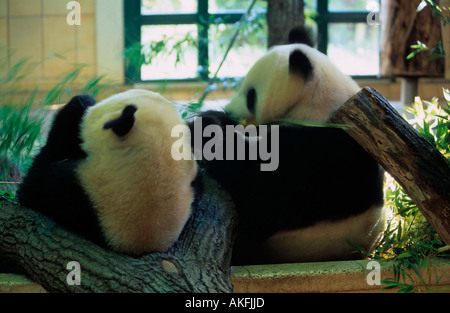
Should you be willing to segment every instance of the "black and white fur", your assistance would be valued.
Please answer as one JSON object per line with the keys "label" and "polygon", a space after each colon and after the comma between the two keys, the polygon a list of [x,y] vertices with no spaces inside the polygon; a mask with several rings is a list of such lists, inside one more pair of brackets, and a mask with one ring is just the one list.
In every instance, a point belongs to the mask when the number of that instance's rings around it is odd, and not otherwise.
{"label": "black and white fur", "polygon": [[45,145],[38,154],[18,190],[18,199],[22,205],[35,209],[55,219],[58,223],[100,245],[111,248],[116,251],[137,255],[148,252],[164,251],[176,241],[189,216],[194,194],[191,184],[196,175],[196,163],[192,160],[175,161],[171,155],[171,149],[175,139],[170,136],[173,126],[184,124],[173,105],[158,94],[143,90],[131,90],[113,96],[96,104],[94,99],[88,96],[76,96],[56,114]]}
{"label": "black and white fur", "polygon": [[[233,264],[252,264],[338,260],[358,258],[350,244],[358,245],[369,251],[374,249],[384,228],[383,203],[383,170],[363,148],[342,129],[331,127],[310,127],[279,124],[279,167],[275,172],[259,171],[262,160],[228,161],[202,161],[208,174],[219,180],[235,200],[240,219],[238,234],[233,251]],[[359,90],[355,82],[335,68],[325,55],[305,44],[293,43],[288,45],[275,47],[259,60],[245,78],[241,89],[225,108],[226,112],[202,112],[203,128],[210,124],[227,125],[237,125],[236,119],[253,121],[257,124],[275,124],[282,118],[321,123],[326,122],[331,113]],[[290,33],[290,38],[302,38],[302,31],[297,29]]]}

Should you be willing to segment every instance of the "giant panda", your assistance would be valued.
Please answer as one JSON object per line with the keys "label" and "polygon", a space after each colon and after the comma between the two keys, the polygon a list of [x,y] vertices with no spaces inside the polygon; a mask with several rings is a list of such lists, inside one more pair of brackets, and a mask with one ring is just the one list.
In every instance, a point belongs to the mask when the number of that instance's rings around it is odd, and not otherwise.
{"label": "giant panda", "polygon": [[[210,125],[218,125],[223,129],[224,139],[218,143],[225,156],[230,133],[224,128],[237,125],[242,120],[252,121],[256,125],[278,126],[279,167],[273,171],[261,171],[260,165],[267,161],[260,159],[230,160],[224,159],[200,160],[208,175],[218,180],[231,195],[235,203],[239,218],[237,236],[233,249],[233,265],[254,264],[308,262],[356,259],[361,257],[353,247],[358,246],[369,252],[374,250],[384,231],[383,199],[383,183],[384,171],[366,151],[341,128],[324,125],[332,113],[359,90],[357,84],[348,76],[339,71],[325,55],[305,44],[293,42],[299,38],[307,38],[302,29],[294,29],[289,36],[291,44],[274,47],[253,66],[245,77],[241,88],[225,108],[225,112],[215,111],[202,112],[196,119],[201,118],[203,130]],[[252,138],[239,131],[230,136],[245,137],[247,152]],[[296,121],[309,126],[280,122],[281,120]],[[271,134],[269,130],[267,137],[270,147]],[[195,120],[189,124],[193,132]],[[262,140],[260,135],[252,140]]]}
{"label": "giant panda", "polygon": [[36,157],[18,189],[18,200],[23,205],[40,211],[71,230],[102,246],[118,252],[139,255],[144,253],[164,251],[176,241],[190,214],[190,208],[194,198],[193,182],[198,171],[194,160],[174,160],[170,152],[175,139],[171,137],[172,127],[184,124],[173,104],[158,94],[149,91],[136,89],[114,95],[98,103],[90,96],[76,96],[55,115],[46,143]]}

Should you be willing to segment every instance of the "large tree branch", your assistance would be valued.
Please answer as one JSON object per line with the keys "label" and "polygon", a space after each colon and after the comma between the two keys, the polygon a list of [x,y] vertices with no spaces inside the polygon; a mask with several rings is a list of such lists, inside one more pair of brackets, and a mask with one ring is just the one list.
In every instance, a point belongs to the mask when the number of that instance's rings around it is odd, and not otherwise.
{"label": "large tree branch", "polygon": [[[179,239],[174,246],[164,253],[155,253],[136,258],[103,249],[88,241],[63,229],[48,218],[35,211],[15,205],[3,204],[0,210],[0,257],[9,259],[23,267],[32,279],[41,284],[47,291],[60,292],[233,292],[230,277],[230,266],[233,229],[236,221],[231,201],[214,180],[204,176],[204,192],[198,204],[193,206],[193,213]],[[81,286],[67,284],[67,276],[71,270],[66,268],[70,261],[77,261],[81,267]]]}
{"label": "large tree branch", "polygon": [[446,243],[450,246],[450,168],[444,157],[392,108],[385,98],[373,88],[366,87],[348,101],[329,119],[333,122],[350,126],[346,131],[363,147],[395,178],[413,200],[427,220],[435,229]]}

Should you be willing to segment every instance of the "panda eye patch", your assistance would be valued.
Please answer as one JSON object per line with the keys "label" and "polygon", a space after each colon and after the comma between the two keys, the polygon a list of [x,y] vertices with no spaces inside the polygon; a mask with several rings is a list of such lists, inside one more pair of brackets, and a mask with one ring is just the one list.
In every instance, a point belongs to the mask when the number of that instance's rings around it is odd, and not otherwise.
{"label": "panda eye patch", "polygon": [[248,110],[252,113],[254,113],[255,109],[256,101],[256,90],[253,88],[247,92],[247,106]]}

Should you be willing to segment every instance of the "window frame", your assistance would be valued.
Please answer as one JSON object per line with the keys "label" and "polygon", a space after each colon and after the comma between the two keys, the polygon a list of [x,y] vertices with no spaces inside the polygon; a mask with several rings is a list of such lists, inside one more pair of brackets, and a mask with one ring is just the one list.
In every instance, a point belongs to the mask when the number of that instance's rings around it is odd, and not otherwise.
{"label": "window frame", "polygon": [[[317,31],[320,37],[317,49],[328,56],[327,52],[329,43],[329,24],[336,23],[367,23],[367,18],[371,11],[329,11],[328,5],[329,1],[327,0],[316,0],[317,8],[317,16],[315,20],[317,24]],[[353,78],[364,79],[376,79],[379,77],[376,75],[352,75]]]}
{"label": "window frame", "polygon": [[208,70],[200,72],[200,78],[172,79],[141,80],[141,69],[131,64],[125,64],[125,82],[130,83],[154,82],[165,81],[179,81],[183,82],[188,81],[208,81],[209,77],[209,45],[208,30],[210,25],[227,24],[234,24],[241,20],[242,16],[246,13],[245,10],[229,10],[225,13],[209,13],[208,6],[208,0],[198,0],[197,13],[157,14],[141,15],[141,0],[128,0],[124,3],[125,25],[125,48],[131,47],[136,42],[141,40],[141,27],[155,25],[196,25],[198,28],[198,65]]}
{"label": "window frame", "polygon": [[[129,48],[135,43],[141,41],[141,27],[155,25],[196,25],[198,29],[198,65],[208,70],[201,72],[198,78],[172,79],[141,80],[141,68],[132,64],[125,64],[125,83],[128,84],[148,82],[177,82],[187,82],[192,81],[201,82],[209,80],[209,45],[208,30],[210,25],[227,24],[237,23],[245,13],[245,10],[235,10],[224,13],[209,13],[208,8],[208,0],[198,0],[197,12],[193,13],[159,14],[141,15],[141,0],[126,0],[124,4],[125,28],[125,49]],[[317,30],[320,38],[317,49],[327,55],[329,40],[329,35],[328,28],[330,23],[367,23],[367,17],[370,11],[343,11],[335,12],[328,9],[328,0],[316,0],[316,4],[317,16],[315,20],[317,24]],[[365,79],[370,79],[377,78],[377,75],[355,75],[354,78]]]}

